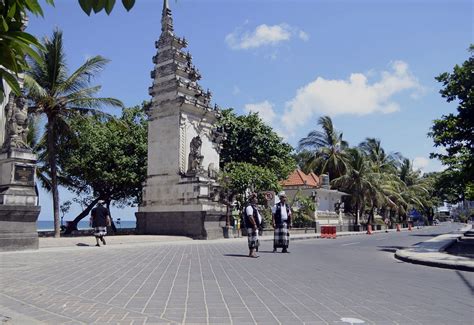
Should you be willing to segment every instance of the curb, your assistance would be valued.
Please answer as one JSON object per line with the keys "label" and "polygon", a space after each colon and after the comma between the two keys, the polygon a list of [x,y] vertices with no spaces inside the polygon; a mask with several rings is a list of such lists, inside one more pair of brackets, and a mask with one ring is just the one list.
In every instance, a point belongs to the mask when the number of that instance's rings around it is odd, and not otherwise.
{"label": "curb", "polygon": [[[402,261],[409,263],[429,266],[447,269],[450,269],[463,271],[474,272],[474,266],[467,265],[442,262],[434,260],[423,259],[421,258],[419,259],[408,256],[404,256],[403,253],[398,252],[402,250],[398,250],[395,254],[395,258]],[[438,254],[449,255],[444,253],[440,253]]]}
{"label": "curb", "polygon": [[461,233],[440,235],[430,240],[408,248],[400,249],[395,252],[394,257],[399,260],[410,263],[448,269],[452,269],[465,271],[474,272],[474,259],[444,253],[443,251],[454,243],[463,236],[462,232],[468,229],[460,229]]}

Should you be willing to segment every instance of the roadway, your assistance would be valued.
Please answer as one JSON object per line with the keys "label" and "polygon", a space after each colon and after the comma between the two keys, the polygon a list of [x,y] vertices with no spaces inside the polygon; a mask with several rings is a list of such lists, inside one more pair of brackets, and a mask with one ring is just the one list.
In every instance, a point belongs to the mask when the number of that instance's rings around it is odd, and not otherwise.
{"label": "roadway", "polygon": [[427,240],[437,235],[459,229],[457,224],[443,224],[442,226],[417,229],[411,232],[395,232],[322,239],[297,240],[290,244],[290,254],[272,253],[272,242],[263,242],[257,259],[248,258],[245,239],[198,241],[157,242],[99,247],[50,248],[32,252],[0,253],[0,320],[17,324],[92,324],[311,324],[474,324],[473,312],[474,273],[406,263],[393,258],[395,250]]}

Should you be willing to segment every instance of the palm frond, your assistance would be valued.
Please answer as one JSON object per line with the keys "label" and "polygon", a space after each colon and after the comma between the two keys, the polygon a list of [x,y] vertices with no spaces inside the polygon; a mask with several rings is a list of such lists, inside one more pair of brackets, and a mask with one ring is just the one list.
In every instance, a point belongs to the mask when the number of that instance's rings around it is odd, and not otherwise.
{"label": "palm frond", "polygon": [[107,59],[100,56],[95,56],[90,58],[74,72],[60,85],[59,89],[61,93],[76,92],[88,86],[93,78],[99,74],[110,60]]}

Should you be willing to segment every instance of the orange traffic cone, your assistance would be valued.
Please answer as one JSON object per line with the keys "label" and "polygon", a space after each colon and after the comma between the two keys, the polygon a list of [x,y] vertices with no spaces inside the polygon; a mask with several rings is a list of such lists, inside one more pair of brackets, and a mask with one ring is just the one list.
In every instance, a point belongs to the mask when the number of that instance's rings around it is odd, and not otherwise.
{"label": "orange traffic cone", "polygon": [[400,224],[396,224],[396,231],[398,232],[402,231],[400,229]]}
{"label": "orange traffic cone", "polygon": [[411,223],[408,223],[408,230],[411,231],[412,231],[412,227]]}
{"label": "orange traffic cone", "polygon": [[367,226],[367,230],[366,234],[367,234],[371,235],[372,233],[372,226],[370,225]]}

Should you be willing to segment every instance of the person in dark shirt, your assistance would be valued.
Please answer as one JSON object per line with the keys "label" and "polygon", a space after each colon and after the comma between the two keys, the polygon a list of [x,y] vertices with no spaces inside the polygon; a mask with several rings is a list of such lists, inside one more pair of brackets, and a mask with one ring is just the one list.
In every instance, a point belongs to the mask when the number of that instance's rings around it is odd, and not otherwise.
{"label": "person in dark shirt", "polygon": [[100,200],[95,208],[92,209],[91,214],[90,222],[90,226],[94,228],[94,234],[97,243],[96,246],[100,247],[99,239],[105,245],[107,244],[104,237],[107,233],[107,228],[110,224],[110,218],[108,210],[104,205],[105,202],[102,200]]}
{"label": "person in dark shirt", "polygon": [[277,252],[277,248],[282,248],[282,253],[289,253],[288,248],[290,235],[289,231],[292,227],[292,218],[291,209],[287,202],[287,197],[284,191],[279,193],[280,202],[277,203],[272,210],[272,218],[274,230],[274,236],[273,253]]}

